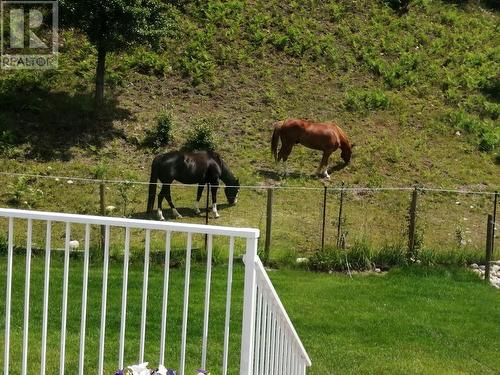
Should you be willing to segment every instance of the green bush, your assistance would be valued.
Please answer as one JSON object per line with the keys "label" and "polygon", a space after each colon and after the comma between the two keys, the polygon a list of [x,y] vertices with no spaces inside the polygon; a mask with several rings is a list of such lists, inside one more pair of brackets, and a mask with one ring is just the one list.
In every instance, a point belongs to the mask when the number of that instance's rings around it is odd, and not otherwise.
{"label": "green bush", "polygon": [[345,105],[348,110],[353,111],[363,111],[363,112],[386,108],[390,105],[389,99],[383,91],[379,90],[350,90],[345,95]]}
{"label": "green bush", "polygon": [[166,146],[173,140],[172,131],[174,121],[172,113],[169,111],[161,111],[158,116],[156,122],[156,126],[154,134],[154,140],[153,142],[155,147],[159,148],[160,147]]}
{"label": "green bush", "polygon": [[216,150],[216,141],[214,133],[214,127],[213,122],[207,119],[202,119],[194,125],[193,129],[191,130],[189,134],[186,142],[184,148],[188,150]]}
{"label": "green bush", "polygon": [[149,51],[141,50],[137,50],[133,55],[127,56],[126,61],[127,65],[139,73],[147,75],[165,76],[169,72],[171,71],[171,67],[168,62],[156,53]]}
{"label": "green bush", "polygon": [[487,120],[483,120],[462,110],[459,110],[448,113],[445,117],[445,121],[456,129],[465,131],[478,137],[478,149],[482,151],[493,151],[500,143],[500,129],[494,122]]}

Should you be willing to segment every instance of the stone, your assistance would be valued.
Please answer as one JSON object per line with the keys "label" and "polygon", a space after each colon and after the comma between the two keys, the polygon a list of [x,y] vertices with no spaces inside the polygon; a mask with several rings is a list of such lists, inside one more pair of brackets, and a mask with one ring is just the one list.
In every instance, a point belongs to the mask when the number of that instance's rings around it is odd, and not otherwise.
{"label": "stone", "polygon": [[70,242],[69,240],[69,247],[70,249],[75,250],[79,248],[79,241],[75,240],[71,240]]}
{"label": "stone", "polygon": [[479,268],[478,264],[474,263],[471,265],[472,270],[473,269],[478,269]]}
{"label": "stone", "polygon": [[376,268],[373,270],[377,273],[380,273],[381,271],[381,269],[380,268]]}
{"label": "stone", "polygon": [[307,258],[297,258],[296,261],[296,263],[300,264],[304,263],[308,263],[309,261],[309,259]]}

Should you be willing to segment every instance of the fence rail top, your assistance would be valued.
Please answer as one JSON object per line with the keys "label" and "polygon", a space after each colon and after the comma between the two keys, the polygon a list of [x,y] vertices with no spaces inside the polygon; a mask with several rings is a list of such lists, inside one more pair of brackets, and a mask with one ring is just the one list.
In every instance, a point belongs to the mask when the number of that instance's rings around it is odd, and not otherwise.
{"label": "fence rail top", "polygon": [[51,212],[24,210],[16,209],[0,208],[0,217],[10,217],[24,219],[75,223],[82,224],[88,224],[145,229],[159,230],[176,232],[195,233],[252,238],[258,238],[260,234],[259,229],[194,224],[186,223],[178,223],[166,221],[147,220],[87,215],[71,214]]}

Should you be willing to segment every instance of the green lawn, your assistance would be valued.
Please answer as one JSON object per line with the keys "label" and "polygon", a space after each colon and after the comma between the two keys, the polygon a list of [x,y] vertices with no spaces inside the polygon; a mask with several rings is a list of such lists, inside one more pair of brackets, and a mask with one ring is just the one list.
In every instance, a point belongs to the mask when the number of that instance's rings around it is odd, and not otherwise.
{"label": "green lawn", "polygon": [[[462,270],[426,269],[394,270],[385,275],[357,275],[352,278],[338,274],[330,275],[291,270],[272,271],[270,275],[313,362],[310,374],[494,374],[500,369],[500,349],[497,344],[500,336],[500,293],[480,283],[475,276]],[[210,333],[209,366],[213,374],[220,373],[222,351],[226,268],[218,265],[214,269]],[[70,272],[69,305],[66,372],[73,374],[78,362],[78,351],[82,261],[72,258]],[[111,373],[117,366],[119,315],[121,296],[121,264],[112,262],[110,266],[106,355],[106,372]],[[203,302],[204,268],[195,265],[192,275],[187,375],[199,365]],[[101,291],[100,264],[92,264],[90,273],[87,342],[86,373],[95,373],[97,365]],[[62,276],[62,260],[56,255],[52,262],[48,356],[48,373],[58,372],[59,335]],[[163,268],[153,264],[150,268],[146,358],[156,365],[158,357],[161,293]],[[39,372],[41,309],[43,281],[43,258],[35,258],[32,264],[30,356],[30,373]],[[19,374],[21,360],[24,268],[24,259],[18,256],[14,262],[13,315],[11,325],[11,373]],[[126,359],[128,363],[137,361],[142,279],[142,264],[133,264],[130,269]],[[167,365],[177,368],[179,352],[183,269],[173,269],[169,310]],[[241,315],[243,267],[236,267],[234,278],[231,335],[230,374],[237,374],[241,325],[238,321]],[[1,278],[0,283],[1,332],[0,347],[4,345],[5,277],[6,257],[0,263]],[[0,364],[3,369],[3,355]]]}

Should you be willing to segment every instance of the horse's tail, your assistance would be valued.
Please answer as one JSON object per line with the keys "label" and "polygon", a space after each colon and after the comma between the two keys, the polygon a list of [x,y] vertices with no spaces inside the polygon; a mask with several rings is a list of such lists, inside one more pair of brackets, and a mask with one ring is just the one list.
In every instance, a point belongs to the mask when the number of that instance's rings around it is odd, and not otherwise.
{"label": "horse's tail", "polygon": [[278,161],[278,148],[280,131],[282,126],[284,122],[283,121],[279,121],[275,123],[274,124],[274,128],[272,136],[271,145],[271,151],[275,161]]}
{"label": "horse's tail", "polygon": [[155,159],[152,164],[151,171],[149,188],[148,195],[147,209],[147,213],[152,213],[154,204],[155,200],[156,188],[156,183],[158,179],[158,169],[159,167]]}

